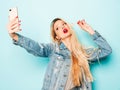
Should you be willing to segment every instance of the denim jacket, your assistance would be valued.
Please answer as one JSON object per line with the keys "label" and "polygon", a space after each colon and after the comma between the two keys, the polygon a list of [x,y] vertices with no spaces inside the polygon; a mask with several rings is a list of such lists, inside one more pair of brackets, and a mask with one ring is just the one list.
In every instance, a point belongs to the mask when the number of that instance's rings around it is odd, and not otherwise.
{"label": "denim jacket", "polygon": [[[68,78],[70,70],[71,64],[71,60],[70,58],[71,54],[70,52],[64,44],[62,42],[60,45],[53,43],[47,43],[49,44],[35,42],[35,41],[29,38],[23,36],[19,34],[17,34],[18,36],[18,41],[14,41],[13,39],[15,45],[18,45],[24,48],[30,53],[36,56],[43,57],[48,57],[50,59],[49,62],[46,73],[45,74],[42,90],[65,90],[65,88]],[[112,51],[111,47],[109,45],[105,39],[96,31],[95,30],[95,34],[92,35],[92,37],[93,41],[97,44],[98,48],[94,49],[95,48],[91,48],[85,49],[88,54],[92,52],[92,54],[90,58],[89,57],[89,61],[95,61],[101,58],[103,58],[109,55]],[[74,88],[70,90],[91,90],[91,86],[89,82],[85,81],[85,83],[84,87],[79,87],[79,89],[76,89]]]}

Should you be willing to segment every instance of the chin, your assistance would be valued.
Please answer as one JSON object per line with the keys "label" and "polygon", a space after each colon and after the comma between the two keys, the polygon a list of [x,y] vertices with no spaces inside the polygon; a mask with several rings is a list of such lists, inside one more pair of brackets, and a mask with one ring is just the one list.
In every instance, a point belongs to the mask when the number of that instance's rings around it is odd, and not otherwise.
{"label": "chin", "polygon": [[63,39],[68,38],[73,34],[69,33],[65,35],[64,34]]}

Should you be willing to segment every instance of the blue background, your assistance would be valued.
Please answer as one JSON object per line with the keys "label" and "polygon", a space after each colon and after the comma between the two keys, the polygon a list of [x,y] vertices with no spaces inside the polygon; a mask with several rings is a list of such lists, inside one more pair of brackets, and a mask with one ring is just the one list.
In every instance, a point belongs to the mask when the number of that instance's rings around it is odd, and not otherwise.
{"label": "blue background", "polygon": [[96,63],[91,66],[91,70],[93,74],[95,80],[93,84],[93,90],[120,90],[120,70],[119,72],[120,66],[120,58],[119,60],[120,53],[120,49],[119,45],[120,41],[120,35],[119,37],[120,31],[120,1],[118,0],[2,0],[0,3],[0,90],[41,90],[43,79],[45,72],[49,59],[47,58],[36,57],[30,54],[29,54],[23,49],[19,47],[12,44],[12,41],[7,32],[6,26],[8,22],[8,10],[9,8],[17,6],[19,11],[19,18],[20,18],[22,22],[21,24],[22,32],[19,32],[19,33],[39,42],[45,43],[50,42],[51,42],[50,35],[50,23],[55,17],[59,17],[63,18],[72,24],[78,36],[82,43],[88,47],[94,45],[94,44],[90,38],[89,34],[83,31],[77,26],[76,22],[80,19],[84,19],[96,30],[106,39],[112,48],[113,49],[113,53],[108,57],[100,61],[100,64]]}

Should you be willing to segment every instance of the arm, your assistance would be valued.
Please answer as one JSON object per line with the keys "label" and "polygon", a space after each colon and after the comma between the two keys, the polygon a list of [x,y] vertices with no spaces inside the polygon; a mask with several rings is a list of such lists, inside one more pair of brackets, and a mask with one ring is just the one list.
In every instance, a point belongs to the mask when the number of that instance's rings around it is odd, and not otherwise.
{"label": "arm", "polygon": [[84,31],[85,31],[89,33],[92,37],[94,42],[97,44],[98,48],[92,48],[86,49],[86,51],[88,54],[92,54],[91,55],[89,59],[90,61],[94,61],[98,59],[98,60],[107,56],[112,52],[112,50],[110,46],[107,42],[98,32],[93,30],[91,26],[84,21],[86,20],[82,20],[80,21],[79,19],[78,24]]}
{"label": "arm", "polygon": [[49,56],[51,52],[53,49],[53,44],[39,44],[36,42],[32,40],[21,35],[16,33],[17,32],[21,31],[21,29],[19,28],[21,24],[19,23],[22,21],[18,21],[18,16],[16,17],[11,21],[10,20],[7,26],[8,32],[10,36],[13,40],[13,43],[16,45],[18,45],[26,49],[28,52],[37,56],[45,57]]}
{"label": "arm", "polygon": [[90,48],[86,49],[87,54],[91,54],[89,59],[87,60],[94,61],[95,61],[105,57],[112,53],[112,50],[110,46],[104,38],[96,31],[95,32],[92,36],[93,40],[97,45],[99,47],[95,48]]}
{"label": "arm", "polygon": [[17,34],[18,38],[18,41],[14,40],[13,39],[13,43],[16,45],[20,45],[19,46],[24,48],[25,49],[30,53],[36,56],[44,57],[48,57],[51,53],[54,47],[52,46],[55,46],[51,43],[52,44],[41,44],[43,43],[40,44],[29,38],[23,36],[19,34]]}

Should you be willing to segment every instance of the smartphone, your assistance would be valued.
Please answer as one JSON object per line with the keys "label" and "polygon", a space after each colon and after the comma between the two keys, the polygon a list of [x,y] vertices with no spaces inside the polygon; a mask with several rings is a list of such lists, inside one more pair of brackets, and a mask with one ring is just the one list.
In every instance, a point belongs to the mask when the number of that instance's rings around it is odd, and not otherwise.
{"label": "smartphone", "polygon": [[[19,18],[17,18],[15,17],[19,16],[18,15],[18,8],[16,7],[12,7],[14,8],[10,8],[9,11],[9,20],[12,21],[15,19],[16,18],[18,20],[16,21],[19,22]],[[17,29],[20,29],[20,26],[18,26]]]}
{"label": "smartphone", "polygon": [[[9,20],[11,21],[17,17],[18,15],[18,8],[16,7],[12,7],[14,8],[10,8],[9,11]],[[20,20],[18,19],[17,19],[18,21]]]}

